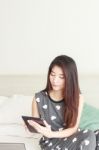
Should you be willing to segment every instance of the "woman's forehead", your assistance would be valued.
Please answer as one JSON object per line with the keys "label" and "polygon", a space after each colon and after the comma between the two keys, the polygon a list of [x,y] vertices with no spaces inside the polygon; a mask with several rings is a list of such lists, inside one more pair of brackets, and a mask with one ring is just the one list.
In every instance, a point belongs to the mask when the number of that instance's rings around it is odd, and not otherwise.
{"label": "woman's forehead", "polygon": [[60,67],[56,65],[54,66],[53,67],[51,71],[54,73],[62,74],[63,76],[63,69]]}

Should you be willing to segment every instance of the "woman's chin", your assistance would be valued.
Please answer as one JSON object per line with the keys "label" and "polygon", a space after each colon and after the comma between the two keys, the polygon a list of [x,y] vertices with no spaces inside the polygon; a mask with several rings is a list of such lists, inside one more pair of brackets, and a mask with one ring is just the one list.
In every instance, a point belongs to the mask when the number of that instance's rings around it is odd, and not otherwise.
{"label": "woman's chin", "polygon": [[61,91],[61,89],[57,87],[53,87],[53,90],[56,91]]}

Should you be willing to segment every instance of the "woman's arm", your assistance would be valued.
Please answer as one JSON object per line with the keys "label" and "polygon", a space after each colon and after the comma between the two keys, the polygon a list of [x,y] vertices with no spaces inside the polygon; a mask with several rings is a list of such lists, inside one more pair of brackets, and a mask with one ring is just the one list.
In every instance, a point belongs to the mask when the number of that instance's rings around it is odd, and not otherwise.
{"label": "woman's arm", "polygon": [[32,116],[35,117],[40,117],[39,114],[37,104],[35,98],[33,98],[32,105]]}

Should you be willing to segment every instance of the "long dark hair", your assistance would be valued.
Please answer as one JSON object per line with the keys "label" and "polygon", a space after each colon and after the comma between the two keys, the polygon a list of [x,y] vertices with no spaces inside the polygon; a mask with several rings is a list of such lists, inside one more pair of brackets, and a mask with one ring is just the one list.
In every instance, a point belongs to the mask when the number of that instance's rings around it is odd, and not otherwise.
{"label": "long dark hair", "polygon": [[46,87],[44,90],[48,92],[51,90],[52,90],[51,84],[49,78],[51,72],[53,67],[56,66],[58,66],[62,68],[65,80],[65,84],[64,97],[65,107],[64,120],[66,123],[66,127],[73,127],[76,123],[78,114],[79,98],[80,90],[78,80],[78,76],[77,67],[75,62],[71,57],[64,55],[59,55],[61,56],[57,56],[51,63],[49,67],[47,78],[47,82]]}

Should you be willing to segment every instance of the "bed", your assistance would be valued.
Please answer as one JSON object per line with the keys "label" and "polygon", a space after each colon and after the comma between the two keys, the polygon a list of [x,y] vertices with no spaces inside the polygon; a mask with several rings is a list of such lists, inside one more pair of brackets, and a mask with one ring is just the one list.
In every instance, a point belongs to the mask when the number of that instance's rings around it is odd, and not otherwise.
{"label": "bed", "polygon": [[[34,94],[36,92],[44,88],[44,86],[46,82],[46,77],[43,75],[5,75],[0,76],[0,143],[24,143],[26,148],[26,150],[38,150],[40,149],[39,144],[39,140],[41,136],[40,134],[32,133],[29,132],[24,125],[24,123],[21,117],[23,115],[27,115],[31,116],[31,106]],[[80,76],[80,84],[82,92],[85,98],[85,102],[83,111],[81,119],[80,126],[82,128],[86,128],[90,129],[95,130],[99,129],[99,105],[98,101],[99,97],[98,93],[99,85],[99,76],[87,76],[83,75],[85,76]]]}

